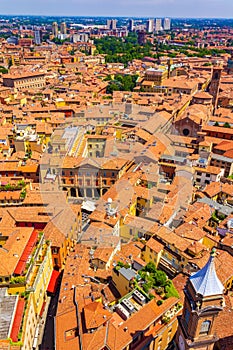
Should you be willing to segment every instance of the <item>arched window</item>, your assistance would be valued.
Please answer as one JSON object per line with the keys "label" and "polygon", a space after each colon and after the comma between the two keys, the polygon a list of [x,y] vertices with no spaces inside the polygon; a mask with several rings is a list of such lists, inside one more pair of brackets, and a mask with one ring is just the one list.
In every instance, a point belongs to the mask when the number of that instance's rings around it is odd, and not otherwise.
{"label": "arched window", "polygon": [[211,324],[211,321],[209,320],[204,320],[206,321],[202,322],[200,330],[200,334],[203,335],[207,335],[209,332]]}

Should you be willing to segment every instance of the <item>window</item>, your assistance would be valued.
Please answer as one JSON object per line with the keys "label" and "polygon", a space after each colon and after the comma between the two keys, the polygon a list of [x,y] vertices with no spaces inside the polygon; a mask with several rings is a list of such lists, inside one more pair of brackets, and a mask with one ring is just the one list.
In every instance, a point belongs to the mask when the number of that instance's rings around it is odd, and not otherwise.
{"label": "window", "polygon": [[70,171],[70,175],[72,176],[73,175],[73,171]]}
{"label": "window", "polygon": [[72,329],[65,331],[65,340],[67,341],[73,339],[77,336],[77,329],[75,328],[73,329]]}
{"label": "window", "polygon": [[207,335],[209,332],[211,324],[211,321],[210,320],[206,320],[201,324],[200,333],[202,335]]}
{"label": "window", "polygon": [[54,247],[53,249],[52,247],[52,253],[54,254],[58,254],[58,248]]}
{"label": "window", "polygon": [[185,311],[184,319],[185,318],[186,327],[187,327],[189,322],[190,316],[190,312],[187,308]]}

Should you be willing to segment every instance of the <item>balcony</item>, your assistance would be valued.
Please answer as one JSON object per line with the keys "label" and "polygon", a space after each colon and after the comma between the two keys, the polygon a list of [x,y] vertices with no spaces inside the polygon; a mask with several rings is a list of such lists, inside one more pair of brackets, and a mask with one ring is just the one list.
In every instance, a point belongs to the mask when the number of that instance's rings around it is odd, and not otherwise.
{"label": "balcony", "polygon": [[44,269],[46,263],[48,259],[48,249],[50,249],[50,244],[44,243],[41,250],[38,253],[34,263],[31,270],[30,274],[29,279],[27,282],[27,290],[32,291],[34,291],[38,282],[40,279]]}
{"label": "balcony", "polygon": [[160,258],[159,265],[163,271],[165,271],[168,275],[169,276],[173,276],[177,274],[181,269],[179,266],[179,265],[165,257],[166,256],[163,256]]}

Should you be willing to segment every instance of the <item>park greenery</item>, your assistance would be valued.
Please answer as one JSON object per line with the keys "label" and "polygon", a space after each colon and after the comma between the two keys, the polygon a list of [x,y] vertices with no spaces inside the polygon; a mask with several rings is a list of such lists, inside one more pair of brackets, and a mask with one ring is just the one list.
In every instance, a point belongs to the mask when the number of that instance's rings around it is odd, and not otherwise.
{"label": "park greenery", "polygon": [[139,274],[143,282],[142,284],[142,288],[146,293],[150,292],[150,290],[154,289],[162,298],[166,299],[173,296],[178,298],[180,296],[179,295],[172,282],[163,271],[156,269],[156,267],[154,263],[153,262],[149,262],[143,269],[139,271]]}
{"label": "park greenery", "polygon": [[105,79],[105,80],[109,82],[106,91],[108,94],[112,94],[113,91],[133,91],[134,87],[136,86],[136,82],[138,78],[138,76],[136,75],[126,75],[116,74],[113,79],[109,74]]}
{"label": "park greenery", "polygon": [[152,47],[153,47],[151,43],[147,43],[142,46],[138,44],[137,37],[137,33],[129,33],[129,36],[125,38],[107,37],[101,38],[95,40],[95,44],[97,49],[96,53],[102,54],[106,55],[105,59],[107,63],[110,62],[116,62],[123,63],[126,67],[128,63],[134,59],[141,59],[146,56],[152,56],[151,51]]}
{"label": "park greenery", "polygon": [[[132,282],[135,287],[148,295],[149,297],[153,296],[152,292],[153,290],[163,299],[166,299],[170,297],[175,297],[179,298],[179,295],[171,280],[167,277],[166,273],[161,270],[158,270],[153,262],[149,262],[148,264],[139,271],[138,270],[138,275]],[[116,271],[123,267],[126,268],[130,268],[130,265],[128,263],[124,264],[124,263],[119,261],[115,268]],[[162,302],[162,300],[158,304],[159,306]]]}
{"label": "park greenery", "polygon": [[[177,54],[183,54],[189,57],[197,57],[216,56],[222,53],[225,53],[225,51],[217,48],[211,49],[204,48],[200,48],[195,46],[195,37],[194,40],[190,40],[181,46],[165,43],[159,42],[155,37],[155,41],[154,46],[150,41],[143,45],[139,45],[138,42],[137,33],[129,33],[129,36],[125,38],[118,38],[110,36],[98,39],[95,39],[95,44],[97,49],[95,54],[103,54],[107,56],[105,58],[107,63],[112,62],[117,62],[122,63],[126,66],[134,59],[142,59],[145,57],[151,57],[157,59],[162,56],[166,55],[171,58],[176,57]],[[172,32],[171,39],[175,39],[175,33]]]}

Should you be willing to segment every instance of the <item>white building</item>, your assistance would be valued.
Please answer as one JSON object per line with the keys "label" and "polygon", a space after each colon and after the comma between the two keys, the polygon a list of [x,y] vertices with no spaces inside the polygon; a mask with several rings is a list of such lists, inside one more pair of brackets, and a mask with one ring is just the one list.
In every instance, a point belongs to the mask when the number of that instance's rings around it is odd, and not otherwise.
{"label": "white building", "polygon": [[171,22],[170,18],[164,18],[163,23],[163,29],[166,30],[170,30],[171,28]]}
{"label": "white building", "polygon": [[154,19],[148,19],[147,22],[146,28],[147,32],[152,33],[154,30]]}
{"label": "white building", "polygon": [[155,31],[157,32],[162,30],[162,19],[160,19],[156,18],[155,23]]}

